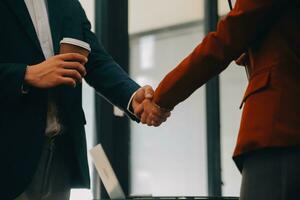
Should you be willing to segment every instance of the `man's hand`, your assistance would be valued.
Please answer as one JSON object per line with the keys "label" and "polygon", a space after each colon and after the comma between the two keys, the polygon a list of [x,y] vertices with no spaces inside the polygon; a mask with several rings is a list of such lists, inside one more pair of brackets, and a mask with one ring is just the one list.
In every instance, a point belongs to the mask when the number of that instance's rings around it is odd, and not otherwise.
{"label": "man's hand", "polygon": [[26,72],[25,77],[25,83],[31,86],[41,88],[45,88],[45,89],[54,87],[60,85],[68,85],[74,87],[76,86],[76,82],[81,82],[83,77],[86,75],[86,71],[84,65],[87,61],[87,58],[79,54],[75,53],[71,53],[67,54],[63,54],[54,56],[39,64],[31,66],[29,66]]}
{"label": "man's hand", "polygon": [[154,94],[154,89],[150,86],[144,86],[138,90],[133,98],[132,102],[132,106],[134,113],[141,121],[141,123],[146,124],[149,126],[157,126],[161,125],[161,123],[165,122],[170,115],[170,111],[161,108],[153,102],[152,102]]}
{"label": "man's hand", "polygon": [[131,104],[131,108],[132,106],[133,111],[138,118],[141,118],[141,115],[143,111],[143,101],[146,99],[152,100],[153,99],[154,91],[152,87],[148,85],[147,85],[137,90],[133,98]]}
{"label": "man's hand", "polygon": [[155,104],[153,101],[146,99],[143,103],[143,111],[141,115],[141,123],[146,124],[149,126],[153,126],[157,127],[159,126],[169,118],[171,114],[169,110],[164,109]]}

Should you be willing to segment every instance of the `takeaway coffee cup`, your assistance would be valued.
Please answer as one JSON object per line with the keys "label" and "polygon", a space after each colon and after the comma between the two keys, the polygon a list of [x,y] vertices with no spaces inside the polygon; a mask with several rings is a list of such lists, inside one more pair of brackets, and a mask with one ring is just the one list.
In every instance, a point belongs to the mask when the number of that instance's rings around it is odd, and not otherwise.
{"label": "takeaway coffee cup", "polygon": [[60,54],[71,53],[78,53],[86,57],[88,57],[89,53],[91,52],[91,48],[89,44],[83,41],[72,38],[63,38],[63,39],[60,43]]}

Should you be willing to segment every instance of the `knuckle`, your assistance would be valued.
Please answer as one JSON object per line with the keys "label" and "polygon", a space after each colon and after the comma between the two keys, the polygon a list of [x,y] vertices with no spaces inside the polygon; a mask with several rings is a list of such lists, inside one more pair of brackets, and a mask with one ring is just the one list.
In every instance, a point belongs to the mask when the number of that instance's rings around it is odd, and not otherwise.
{"label": "knuckle", "polygon": [[65,75],[66,73],[63,69],[60,69],[56,70],[56,72],[57,76],[61,77]]}
{"label": "knuckle", "polygon": [[76,76],[76,71],[74,70],[70,70],[70,75],[72,76]]}
{"label": "knuckle", "polygon": [[81,77],[81,74],[77,71],[75,71],[75,74],[80,77]]}
{"label": "knuckle", "polygon": [[62,61],[59,61],[57,65],[58,68],[63,68],[65,65],[66,64]]}
{"label": "knuckle", "polygon": [[61,58],[58,54],[57,56],[50,57],[49,60],[53,60],[56,61],[61,60]]}
{"label": "knuckle", "polygon": [[78,74],[76,70],[72,70],[71,72],[71,76],[75,78],[78,78]]}

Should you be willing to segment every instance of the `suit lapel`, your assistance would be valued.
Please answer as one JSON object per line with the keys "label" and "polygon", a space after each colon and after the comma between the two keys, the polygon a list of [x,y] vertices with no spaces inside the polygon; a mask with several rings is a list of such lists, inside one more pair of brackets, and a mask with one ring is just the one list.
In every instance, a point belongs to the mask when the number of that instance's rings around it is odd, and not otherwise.
{"label": "suit lapel", "polygon": [[53,45],[55,54],[58,54],[59,52],[59,45],[61,33],[61,27],[62,17],[61,13],[57,10],[59,8],[60,0],[48,0],[48,10],[49,20],[51,31],[53,41]]}
{"label": "suit lapel", "polygon": [[27,34],[30,38],[35,46],[42,52],[42,50],[33,24],[25,3],[24,0],[5,0],[9,7],[15,14],[22,25]]}

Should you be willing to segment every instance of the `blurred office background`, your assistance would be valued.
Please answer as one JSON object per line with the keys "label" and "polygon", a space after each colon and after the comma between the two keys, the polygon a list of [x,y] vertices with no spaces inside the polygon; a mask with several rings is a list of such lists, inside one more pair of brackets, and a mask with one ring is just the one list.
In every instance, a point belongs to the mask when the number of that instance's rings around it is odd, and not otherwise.
{"label": "blurred office background", "polygon": [[[89,149],[98,142],[102,143],[126,193],[137,195],[172,196],[206,196],[211,194],[215,187],[221,189],[221,196],[238,196],[240,187],[241,177],[231,158],[237,136],[241,112],[239,106],[247,81],[244,69],[232,63],[229,67],[220,77],[219,99],[220,115],[220,138],[210,138],[208,143],[207,130],[207,102],[205,86],[198,90],[185,102],[176,107],[169,121],[158,128],[151,128],[129,121],[115,108],[108,104],[89,87],[85,84],[83,94],[83,104],[88,123],[86,129]],[[171,70],[200,43],[205,34],[208,19],[205,14],[208,5],[213,6],[202,0],[124,0],[120,1],[112,0],[80,0],[97,35],[107,49],[124,68],[129,71],[131,77],[141,85],[149,84],[155,88],[163,77]],[[72,190],[71,200],[99,199],[106,195],[95,171],[90,163],[92,182],[92,190]],[[218,0],[217,12],[220,17],[230,11],[226,0]],[[211,159],[220,159],[220,171],[216,173],[211,169]],[[221,147],[212,154],[207,148],[212,144]],[[221,183],[210,181],[211,177],[221,180]],[[215,121],[217,127],[219,122]]]}

